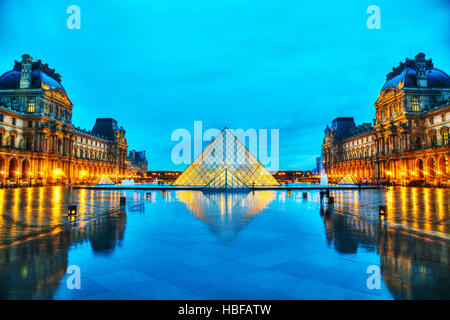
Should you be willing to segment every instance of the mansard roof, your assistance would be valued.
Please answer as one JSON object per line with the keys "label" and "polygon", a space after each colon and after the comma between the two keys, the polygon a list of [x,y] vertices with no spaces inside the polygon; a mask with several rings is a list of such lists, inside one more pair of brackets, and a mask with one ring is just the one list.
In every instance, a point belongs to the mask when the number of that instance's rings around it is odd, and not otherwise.
{"label": "mansard roof", "polygon": [[405,62],[400,62],[398,67],[394,67],[392,71],[387,74],[386,78],[386,82],[383,86],[381,91],[383,91],[387,88],[401,89],[406,88],[417,88],[417,72],[420,62],[425,66],[425,74],[427,81],[427,88],[450,88],[450,76],[443,71],[434,67],[432,59],[425,60],[425,54],[420,53],[413,59],[406,58]]}
{"label": "mansard roof", "polygon": [[[55,90],[61,90],[67,95],[65,90],[61,83],[61,75],[60,75],[54,71],[56,70],[48,68],[48,64],[44,64],[39,60],[32,63],[32,68],[30,88],[32,89]],[[3,74],[0,78],[0,89],[20,89],[20,81],[22,65],[22,62],[15,61],[14,69]]]}
{"label": "mansard roof", "polygon": [[114,140],[115,138],[114,131],[119,129],[117,122],[117,121],[111,118],[97,118],[94,126],[91,132],[92,134],[105,137],[109,140]]}

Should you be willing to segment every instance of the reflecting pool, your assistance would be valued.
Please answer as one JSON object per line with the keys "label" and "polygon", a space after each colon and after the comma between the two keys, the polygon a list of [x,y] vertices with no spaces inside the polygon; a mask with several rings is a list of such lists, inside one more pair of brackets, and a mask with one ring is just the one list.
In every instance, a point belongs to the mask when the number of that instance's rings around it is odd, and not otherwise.
{"label": "reflecting pool", "polygon": [[[398,187],[389,189],[331,191],[335,204],[329,204],[328,198],[320,199],[319,191],[308,191],[305,198],[302,191],[259,191],[243,193],[209,193],[198,191],[152,191],[148,197],[145,191],[93,190],[72,190],[60,187],[0,189],[0,299],[450,299],[450,256],[449,189],[406,188]],[[68,266],[79,266],[81,289],[69,289],[72,273],[67,273]],[[77,204],[78,213],[75,219],[67,216],[68,204]],[[378,205],[387,205],[387,218],[379,218]],[[120,209],[118,199],[125,195],[128,203]],[[380,272],[379,283],[372,277],[377,267]]]}

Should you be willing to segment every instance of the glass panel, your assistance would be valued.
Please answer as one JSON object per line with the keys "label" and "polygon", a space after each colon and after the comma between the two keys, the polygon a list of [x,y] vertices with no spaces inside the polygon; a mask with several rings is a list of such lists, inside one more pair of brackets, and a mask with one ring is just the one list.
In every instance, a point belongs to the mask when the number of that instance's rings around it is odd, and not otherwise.
{"label": "glass panel", "polygon": [[240,188],[254,186],[261,186],[280,185],[276,180],[234,135],[230,130],[224,129],[205,149],[193,162],[178,178],[173,184],[174,185],[208,186],[208,188]]}

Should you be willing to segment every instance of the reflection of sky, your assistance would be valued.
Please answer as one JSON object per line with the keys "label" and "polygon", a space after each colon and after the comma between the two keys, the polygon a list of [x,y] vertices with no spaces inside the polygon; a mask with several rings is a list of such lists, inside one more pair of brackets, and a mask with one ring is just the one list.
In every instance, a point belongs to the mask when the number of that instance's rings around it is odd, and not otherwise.
{"label": "reflection of sky", "polygon": [[306,2],[286,0],[258,1],[254,0],[182,1],[75,1],[82,11],[82,30],[70,31],[65,26],[67,2],[57,1],[0,1],[0,72],[12,69],[13,61],[26,52],[48,63],[63,75],[63,83],[75,105],[73,122],[90,130],[96,117],[114,117],[125,127],[130,147],[149,151],[150,169],[183,169],[172,164],[170,158],[170,133],[178,127],[192,130],[193,120],[203,120],[205,128],[280,128],[280,169],[306,169],[315,166],[314,159],[319,153],[324,126],[337,116],[355,116],[357,122],[369,122],[374,116],[373,104],[388,72],[401,60],[422,51],[432,58],[437,67],[449,72],[449,24],[447,0],[418,1],[376,1],[381,10],[381,30],[367,30],[366,25],[366,9],[373,2],[337,1]]}
{"label": "reflection of sky", "polygon": [[[300,191],[258,191],[247,193],[203,193],[199,191],[182,191],[152,192],[149,200],[142,191],[123,191],[127,198],[127,212],[86,218],[102,198],[106,207],[118,205],[118,192],[74,190],[72,194],[59,187],[33,189],[0,189],[0,227],[3,235],[17,227],[11,223],[11,216],[29,225],[51,223],[65,219],[62,212],[58,214],[46,207],[39,211],[40,204],[48,198],[39,199],[40,190],[53,195],[51,204],[64,208],[69,198],[80,203],[80,217],[57,233],[0,247],[0,298],[51,298],[54,293],[60,298],[88,297],[99,286],[92,282],[104,280],[103,285],[120,282],[125,272],[139,272],[146,280],[157,278],[160,286],[172,275],[190,291],[189,282],[198,290],[202,282],[196,282],[196,275],[214,274],[214,279],[223,274],[241,276],[247,272],[247,279],[263,282],[267,289],[274,290],[281,283],[266,275],[282,273],[281,286],[296,299],[314,296],[308,286],[323,282],[323,288],[331,284],[329,297],[336,298],[336,286],[359,288],[353,298],[371,298],[362,294],[367,278],[367,265],[379,265],[383,276],[382,289],[377,294],[384,298],[449,298],[449,247],[445,241],[389,227],[399,219],[404,219],[404,224],[414,227],[414,223],[428,232],[427,223],[439,227],[439,220],[426,220],[428,213],[448,222],[447,211],[438,211],[448,207],[448,191],[443,189],[403,188],[397,192],[377,190],[334,192],[336,211],[328,210],[326,203],[320,206],[318,192],[310,191],[305,199]],[[79,265],[82,269],[84,291],[68,290],[65,285],[67,265]],[[387,202],[390,216],[386,225],[372,218],[379,202]],[[235,293],[242,289],[242,282],[227,278],[227,285],[236,286],[226,292]],[[113,284],[114,293],[132,299],[119,285]],[[414,202],[421,214],[414,212],[405,217],[403,207],[412,209]],[[253,296],[259,294],[258,287],[247,285]],[[12,199],[20,199],[18,207],[11,206]],[[359,206],[359,211],[353,211],[355,200]],[[142,204],[139,210],[132,210],[138,202]],[[158,297],[159,292],[145,298]],[[342,214],[342,208],[352,214]]]}

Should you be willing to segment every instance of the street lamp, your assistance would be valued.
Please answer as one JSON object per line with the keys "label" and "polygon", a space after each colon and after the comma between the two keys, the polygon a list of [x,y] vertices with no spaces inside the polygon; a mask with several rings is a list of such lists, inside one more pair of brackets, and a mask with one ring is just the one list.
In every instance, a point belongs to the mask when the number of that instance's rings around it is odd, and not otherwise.
{"label": "street lamp", "polygon": [[20,173],[17,169],[16,173],[17,181],[17,188],[19,185],[19,175]]}
{"label": "street lamp", "polygon": [[58,184],[58,177],[61,173],[61,170],[59,169],[55,169],[54,172],[54,174],[56,178],[56,184]]}

